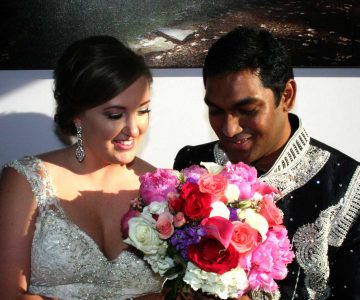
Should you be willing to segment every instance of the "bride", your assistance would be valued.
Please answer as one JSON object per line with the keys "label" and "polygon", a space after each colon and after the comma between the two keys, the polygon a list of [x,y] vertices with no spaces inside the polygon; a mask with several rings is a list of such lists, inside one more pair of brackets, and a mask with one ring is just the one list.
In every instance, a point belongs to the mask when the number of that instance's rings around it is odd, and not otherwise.
{"label": "bride", "polygon": [[161,288],[162,280],[154,274],[142,259],[122,241],[120,220],[129,207],[129,200],[136,196],[139,186],[139,176],[155,168],[135,155],[148,126],[149,117],[151,73],[142,59],[113,37],[97,36],[78,41],[71,45],[60,59],[54,72],[54,94],[57,104],[55,121],[59,131],[66,136],[76,136],[77,143],[66,148],[35,156],[28,156],[4,165],[0,182],[0,290],[3,299],[162,299]]}

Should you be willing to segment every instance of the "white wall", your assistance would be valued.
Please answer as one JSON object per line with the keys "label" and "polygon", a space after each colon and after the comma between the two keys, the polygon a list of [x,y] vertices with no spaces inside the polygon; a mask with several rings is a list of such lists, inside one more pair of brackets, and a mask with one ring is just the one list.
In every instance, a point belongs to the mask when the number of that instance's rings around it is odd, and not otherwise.
{"label": "white wall", "polygon": [[[155,69],[154,74],[151,120],[150,128],[139,155],[159,167],[171,167],[175,155],[180,148],[187,144],[198,144],[217,139],[207,122],[207,111],[203,101],[204,92],[200,69]],[[301,116],[306,127],[312,136],[340,150],[360,161],[360,140],[358,132],[360,128],[360,68],[355,69],[295,69],[295,75],[298,86],[297,102],[294,112]],[[52,118],[54,107],[52,92],[52,71],[0,71],[0,165],[10,160],[26,154],[35,154],[63,146],[52,130]]]}

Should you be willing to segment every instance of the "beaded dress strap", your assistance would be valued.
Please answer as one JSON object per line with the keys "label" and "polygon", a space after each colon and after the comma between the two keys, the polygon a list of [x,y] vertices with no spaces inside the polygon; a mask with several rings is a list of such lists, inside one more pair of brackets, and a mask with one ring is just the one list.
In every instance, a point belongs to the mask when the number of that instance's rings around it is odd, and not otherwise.
{"label": "beaded dress strap", "polygon": [[40,211],[44,210],[46,206],[53,203],[49,203],[50,199],[53,199],[54,194],[51,182],[46,169],[43,163],[39,158],[32,156],[26,156],[20,159],[12,161],[4,165],[4,168],[9,167],[14,169],[25,177],[29,183],[33,192],[38,205]]}

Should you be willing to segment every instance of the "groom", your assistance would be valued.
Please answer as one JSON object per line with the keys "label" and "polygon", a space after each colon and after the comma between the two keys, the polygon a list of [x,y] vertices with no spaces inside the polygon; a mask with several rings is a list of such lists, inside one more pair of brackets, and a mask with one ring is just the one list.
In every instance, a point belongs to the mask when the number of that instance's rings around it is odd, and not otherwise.
{"label": "groom", "polygon": [[289,272],[285,280],[279,282],[282,299],[360,299],[360,167],[358,162],[342,153],[310,137],[303,127],[299,117],[288,112],[294,107],[296,92],[296,85],[288,53],[282,44],[267,30],[238,27],[215,42],[210,48],[203,67],[203,78],[206,91],[204,102],[208,107],[210,124],[219,140],[214,142],[195,146],[186,146],[179,151],[175,159],[174,168],[178,170],[203,161],[212,161],[222,165],[229,161],[236,163],[242,161],[255,167],[261,179],[280,189],[283,197],[277,203],[284,213],[284,222],[293,243],[296,259],[289,267]]}

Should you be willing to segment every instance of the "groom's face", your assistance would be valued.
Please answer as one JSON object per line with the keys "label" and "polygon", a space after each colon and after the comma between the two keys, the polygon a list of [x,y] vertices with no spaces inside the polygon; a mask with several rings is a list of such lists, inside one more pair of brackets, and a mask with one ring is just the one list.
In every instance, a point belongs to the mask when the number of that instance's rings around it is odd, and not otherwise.
{"label": "groom's face", "polygon": [[221,74],[216,76],[207,78],[205,87],[206,89],[205,101],[209,109],[209,120],[212,127],[221,142],[223,148],[233,163],[241,161],[249,164],[262,160],[266,160],[279,150],[286,142],[290,134],[290,126],[288,120],[288,112],[284,110],[282,99],[277,107],[276,105],[274,95],[271,89],[264,87],[259,77],[252,71],[245,70],[245,71]]}

